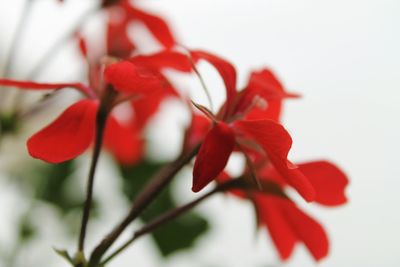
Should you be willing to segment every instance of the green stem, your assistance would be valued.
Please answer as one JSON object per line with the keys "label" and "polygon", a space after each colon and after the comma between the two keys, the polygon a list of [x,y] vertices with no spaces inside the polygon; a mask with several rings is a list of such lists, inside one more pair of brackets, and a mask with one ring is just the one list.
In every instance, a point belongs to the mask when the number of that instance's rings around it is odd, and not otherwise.
{"label": "green stem", "polygon": [[96,120],[96,131],[95,144],[93,152],[91,164],[88,176],[87,190],[86,195],[86,200],[84,206],[83,214],[82,218],[81,227],[78,244],[78,253],[84,251],[84,246],[87,226],[91,209],[93,196],[93,191],[95,174],[98,161],[100,154],[103,141],[104,131],[108,114],[108,112],[104,105],[101,105],[97,113]]}

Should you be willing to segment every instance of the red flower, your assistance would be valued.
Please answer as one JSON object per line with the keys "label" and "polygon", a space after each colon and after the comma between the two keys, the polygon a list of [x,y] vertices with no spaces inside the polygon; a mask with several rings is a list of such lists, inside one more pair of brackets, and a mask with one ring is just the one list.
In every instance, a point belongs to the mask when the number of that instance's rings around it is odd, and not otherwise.
{"label": "red flower", "polygon": [[271,119],[277,121],[279,121],[281,114],[282,100],[288,98],[294,98],[299,97],[299,95],[286,92],[283,86],[274,74],[268,69],[262,69],[262,70],[251,72],[248,83],[244,89],[237,98],[238,102],[233,113],[237,116],[243,116],[247,119]]}
{"label": "red flower", "polygon": [[[234,148],[235,144],[235,139],[233,130],[227,125],[223,123],[216,123],[214,127],[208,133],[201,147],[193,169],[193,177],[195,177],[192,189],[194,192],[198,192],[214,179],[224,168],[227,163],[228,159]],[[212,154],[212,159],[208,157]]]}
{"label": "red flower", "polygon": [[[273,242],[279,253],[279,256],[284,260],[288,259],[292,253],[296,243],[303,243],[311,253],[315,260],[319,260],[323,258],[328,254],[329,248],[329,243],[327,235],[323,227],[314,219],[299,209],[295,204],[283,191],[287,183],[281,176],[271,165],[268,164],[255,171],[260,181],[261,189],[253,183],[248,183],[242,188],[229,191],[242,199],[248,199],[253,202],[257,215],[258,224],[267,228]],[[302,164],[298,164],[299,168],[308,178],[316,190],[317,195],[315,201],[322,205],[332,207],[342,205],[347,201],[344,192],[348,183],[348,180],[345,174],[333,164],[325,161],[317,161]],[[225,174],[218,176],[218,182],[223,182],[232,178]],[[243,176],[249,176],[248,171]]]}
{"label": "red flower", "polygon": [[135,42],[128,35],[128,27],[134,22],[138,22],[143,23],[150,32],[160,43],[165,48],[170,48],[175,45],[176,41],[169,26],[162,18],[144,11],[134,6],[127,0],[121,0],[119,1],[104,1],[104,3],[111,7],[108,8],[109,18],[107,24],[107,54],[118,57],[124,58],[129,56],[135,48]]}
{"label": "red flower", "polygon": [[[72,159],[84,152],[94,140],[96,115],[101,101],[105,94],[106,86],[94,88],[77,83],[58,83],[54,84],[16,81],[4,79],[0,79],[0,85],[7,86],[12,86],[28,90],[55,90],[70,87],[77,89],[85,95],[86,99],[79,101],[68,108],[51,124],[32,136],[27,143],[29,153],[34,157],[54,164]],[[174,53],[165,51],[146,57],[133,58],[129,61],[123,61],[109,65],[104,69],[104,81],[113,87],[116,94],[107,104],[110,109],[122,99],[129,99],[133,96],[138,96],[151,102],[151,97],[144,97],[166,88],[167,83],[159,71],[164,67],[170,67],[171,63],[165,60],[165,54]],[[131,122],[123,123],[118,120],[114,113],[111,113],[107,121],[105,132],[105,146],[112,151],[119,161],[123,163],[131,163],[137,160],[141,154],[141,142],[135,125]],[[144,64],[149,60],[154,61],[158,68],[151,68],[150,63]],[[100,85],[100,81],[92,79],[91,85]]]}
{"label": "red flower", "polygon": [[[344,193],[345,189],[348,184],[348,178],[337,166],[327,161],[315,161],[311,162],[296,164],[300,170],[308,179],[314,188],[315,188],[316,194],[315,202],[325,206],[336,206],[345,204],[347,201],[346,197]],[[266,165],[258,171],[259,178],[261,179],[273,181],[283,187],[287,185],[286,181],[282,177],[272,166]]]}
{"label": "red flower", "polygon": [[300,172],[298,168],[287,160],[287,156],[291,146],[292,142],[291,138],[287,131],[279,124],[268,118],[262,117],[258,120],[237,119],[245,116],[247,112],[251,111],[252,104],[255,97],[263,97],[267,99],[270,96],[279,102],[282,98],[294,96],[293,95],[284,93],[281,87],[277,86],[268,86],[273,83],[263,80],[263,78],[255,79],[259,77],[254,74],[250,80],[249,86],[242,92],[238,93],[236,90],[236,72],[234,67],[227,61],[209,53],[202,51],[192,51],[191,54],[195,61],[202,60],[206,60],[217,69],[224,81],[226,90],[227,99],[225,104],[215,119],[216,121],[213,128],[207,134],[197,157],[193,172],[193,191],[197,192],[214,179],[222,172],[234,147],[235,142],[248,143],[256,143],[263,151],[266,155],[268,159],[287,182],[292,186],[308,201],[312,201],[315,197],[315,192],[312,186],[305,176]]}
{"label": "red flower", "polygon": [[[286,92],[281,84],[269,70],[265,69],[251,74],[248,84],[243,91],[236,92],[236,73],[232,65],[226,61],[204,52],[196,52],[194,58],[198,60],[202,59],[206,60],[217,68],[225,83],[227,100],[215,117],[204,108],[200,108],[210,119],[209,124],[213,121],[211,130],[207,131],[207,127],[196,127],[196,122],[187,132],[201,141],[201,134],[205,137],[194,166],[193,177],[193,190],[198,191],[218,176],[218,182],[222,182],[229,178],[223,171],[234,145],[245,154],[250,164],[244,175],[245,187],[231,190],[234,195],[243,199],[250,199],[254,204],[260,226],[265,226],[268,230],[281,258],[286,259],[291,255],[296,243],[303,243],[311,253],[315,260],[320,260],[328,254],[329,244],[326,232],[318,222],[299,209],[284,192],[284,188],[288,185],[293,187],[308,201],[314,200],[321,205],[330,206],[343,205],[346,201],[344,191],[348,183],[347,176],[330,162],[320,161],[296,165],[286,160],[292,141],[286,130],[278,123],[283,99],[298,96]],[[257,178],[259,186],[251,178],[254,174]]]}
{"label": "red flower", "polygon": [[259,194],[255,194],[253,199],[258,213],[260,224],[266,226],[275,245],[278,250],[281,259],[285,260],[289,258],[293,251],[294,247],[297,242],[303,243],[311,253],[315,260],[319,260],[327,256],[329,249],[329,243],[327,235],[322,226],[316,221],[297,207],[294,202],[286,199],[274,196],[267,196]]}
{"label": "red flower", "polygon": [[185,150],[188,150],[199,144],[204,138],[212,126],[210,121],[211,120],[206,117],[196,113],[192,112],[191,124],[190,125],[187,130],[185,134],[184,143],[183,145]]}

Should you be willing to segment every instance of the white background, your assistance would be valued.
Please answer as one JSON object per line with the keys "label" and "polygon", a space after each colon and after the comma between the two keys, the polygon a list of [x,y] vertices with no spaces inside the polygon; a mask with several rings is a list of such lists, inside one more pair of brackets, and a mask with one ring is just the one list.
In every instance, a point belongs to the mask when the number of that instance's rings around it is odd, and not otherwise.
{"label": "white background", "polygon": [[[141,6],[166,16],[183,43],[190,47],[207,49],[230,59],[237,66],[241,82],[245,81],[249,70],[266,65],[274,69],[289,90],[300,93],[304,97],[287,103],[283,121],[295,141],[290,158],[296,162],[322,158],[332,160],[343,168],[351,180],[347,193],[350,201],[345,207],[330,209],[313,206],[305,207],[324,224],[330,235],[331,243],[330,255],[318,265],[325,267],[393,267],[400,266],[400,216],[398,210],[400,199],[399,165],[400,133],[399,117],[400,104],[400,0],[340,0],[332,1],[300,0],[296,1],[282,0],[176,0],[152,1],[139,1]],[[167,266],[263,267],[280,265],[277,256],[265,232],[256,235],[251,207],[247,204],[221,196],[215,198],[197,209],[210,217],[213,227],[209,235],[198,242],[194,252],[173,257]],[[83,9],[80,4],[85,1],[69,0],[63,12],[57,11],[57,5],[47,0],[36,0],[40,3],[34,11],[35,23],[29,27],[28,37],[37,41],[23,44],[18,64],[24,73],[25,66],[39,57],[36,52],[46,48],[47,35],[57,34],[61,26],[47,22],[53,20],[66,22]],[[151,241],[144,239],[112,266],[132,266],[151,267],[162,266],[161,259],[151,248]],[[0,0],[0,47],[1,55],[5,51],[23,1]],[[10,216],[13,210],[10,206],[20,202],[5,183],[0,182],[0,217]],[[299,246],[291,259],[283,266],[315,266],[314,262],[303,247]],[[58,244],[56,237],[49,233],[48,240],[41,242],[43,258],[52,259],[51,245]],[[187,192],[190,178],[186,177],[177,194],[178,200],[192,197]],[[0,234],[6,235],[11,224],[0,219]],[[98,225],[96,229],[108,230],[106,226]],[[66,77],[59,70],[59,77]]]}

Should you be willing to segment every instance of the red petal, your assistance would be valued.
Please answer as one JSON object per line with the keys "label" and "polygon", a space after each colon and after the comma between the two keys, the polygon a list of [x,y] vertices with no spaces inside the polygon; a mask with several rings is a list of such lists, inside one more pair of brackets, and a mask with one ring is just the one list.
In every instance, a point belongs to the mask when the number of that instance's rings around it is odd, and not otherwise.
{"label": "red petal", "polygon": [[266,226],[268,230],[272,240],[278,250],[280,256],[282,260],[288,259],[292,253],[295,245],[298,240],[291,226],[283,215],[278,205],[277,206],[274,200],[277,198],[271,197],[266,197],[265,195],[257,194],[254,198],[258,214],[259,214],[260,223]]}
{"label": "red petal", "polygon": [[177,96],[176,91],[172,87],[168,87],[163,90],[157,90],[146,97],[139,98],[132,101],[132,106],[135,112],[135,121],[139,129],[145,127],[148,122],[157,112],[162,102],[169,97]]}
{"label": "red petal", "polygon": [[335,206],[344,204],[347,200],[344,191],[348,184],[348,180],[345,174],[341,170],[331,163],[324,161],[317,161],[297,165],[301,171],[309,180],[315,189],[316,193],[316,197],[315,201],[321,204],[329,206]]}
{"label": "red petal", "polygon": [[70,87],[70,88],[74,88],[89,96],[93,96],[93,92],[92,89],[80,83],[39,83],[31,81],[21,81],[6,79],[0,79],[0,85],[3,86],[18,87],[16,88],[27,90],[56,90],[65,88]]}
{"label": "red petal", "polygon": [[28,149],[31,156],[51,163],[60,163],[74,158],[83,153],[89,146],[94,138],[95,128],[95,119],[98,106],[98,102],[91,100],[82,100],[68,107],[55,121],[31,137],[27,143]]}
{"label": "red petal", "polygon": [[138,65],[143,65],[149,68],[155,69],[156,70],[160,70],[164,68],[171,68],[179,71],[186,72],[192,72],[192,66],[190,60],[187,55],[177,52],[167,50],[161,52],[149,55],[142,55],[131,58],[130,61]]}
{"label": "red petal", "polygon": [[329,249],[329,243],[327,235],[324,229],[319,223],[296,207],[294,203],[290,201],[276,198],[275,202],[279,203],[280,208],[282,213],[298,238],[300,240],[304,243],[314,258],[317,261],[327,256]]}
{"label": "red petal", "polygon": [[227,96],[226,105],[226,110],[229,112],[234,98],[236,94],[236,71],[232,64],[225,60],[215,55],[211,54],[207,52],[196,50],[198,51],[191,51],[191,54],[195,62],[201,59],[205,60],[216,68],[219,73],[224,81],[226,89],[226,98]]}
{"label": "red petal", "polygon": [[157,40],[166,48],[170,48],[175,45],[176,41],[167,23],[161,18],[133,7],[128,4],[125,7],[127,14],[131,20],[138,20],[144,23],[144,24]]}
{"label": "red petal", "polygon": [[127,61],[124,61],[113,64],[107,66],[104,73],[104,77],[105,81],[113,85],[115,89],[120,92],[124,93],[133,94],[131,93],[140,94],[147,94],[163,88],[162,83],[159,77],[154,73],[148,70]]}
{"label": "red petal", "polygon": [[279,122],[281,117],[282,111],[282,101],[279,101],[275,100],[277,101],[272,101],[268,102],[268,107],[267,105],[266,109],[256,108],[254,109],[246,115],[246,119],[256,120],[257,119],[270,119]]}
{"label": "red petal", "polygon": [[278,184],[282,187],[286,186],[287,185],[287,181],[280,175],[274,167],[273,165],[269,164],[265,164],[263,167],[258,170],[257,171],[257,172],[259,179],[263,180],[272,181]]}
{"label": "red petal", "polygon": [[259,71],[253,71],[250,76],[247,88],[252,88],[250,89],[256,91],[267,100],[280,100],[284,98],[288,98],[293,97],[291,98],[299,97],[299,95],[286,92],[282,84],[271,70],[265,68]]}
{"label": "red petal", "polygon": [[258,143],[266,152],[271,162],[277,170],[286,180],[286,181],[298,191],[306,201],[311,201],[315,199],[315,192],[311,184],[304,175],[300,172],[298,168],[287,160],[287,156],[292,144],[292,140],[288,132],[284,128],[283,126],[271,120],[255,120],[253,121],[239,121],[235,123],[235,127],[237,128],[246,135]]}
{"label": "red petal", "polygon": [[248,84],[243,92],[244,92],[236,108],[238,110],[245,110],[248,106],[252,104],[254,97],[258,96],[267,101],[267,105],[265,108],[261,107],[257,107],[245,117],[248,119],[271,119],[277,121],[279,121],[281,113],[282,100],[286,98],[292,98],[299,97],[299,95],[287,93],[282,85],[275,75],[268,69],[263,69],[261,70],[252,72],[250,76]]}
{"label": "red petal", "polygon": [[194,192],[198,192],[219,175],[223,170],[226,165],[230,155],[233,150],[235,142],[234,134],[231,128],[227,125],[223,123],[217,123],[209,132],[205,138],[204,142],[201,147],[194,165],[193,174],[193,185],[192,189]]}
{"label": "red petal", "polygon": [[87,43],[85,39],[81,34],[82,33],[78,32],[77,31],[76,36],[78,43],[79,50],[82,56],[85,58],[88,56]]}
{"label": "red petal", "polygon": [[269,232],[274,243],[277,248],[282,259],[285,259],[289,258],[293,251],[295,244],[299,241],[303,242],[314,258],[317,260],[324,258],[328,253],[329,247],[329,243],[327,235],[324,229],[319,223],[296,207],[296,206],[292,201],[277,197],[257,194],[254,199],[260,219],[262,224],[266,225]]}
{"label": "red petal", "polygon": [[105,145],[114,155],[118,161],[122,164],[133,164],[137,162],[141,157],[143,153],[143,141],[140,137],[139,133],[135,126],[133,122],[123,123],[119,122],[112,114],[108,119],[105,131],[105,135],[104,140]]}
{"label": "red petal", "polygon": [[198,114],[192,113],[192,117],[191,124],[186,134],[185,146],[189,147],[193,147],[201,142],[205,137],[209,131],[211,126],[211,122],[207,117]]}
{"label": "red petal", "polygon": [[[118,19],[114,19],[110,17],[107,26],[107,51],[109,55],[121,58],[125,58],[130,56],[131,52],[136,48],[131,39],[129,38],[127,28],[127,21],[125,20],[119,21]],[[110,16],[114,15],[111,13]],[[112,10],[109,11],[112,12],[114,11]]]}

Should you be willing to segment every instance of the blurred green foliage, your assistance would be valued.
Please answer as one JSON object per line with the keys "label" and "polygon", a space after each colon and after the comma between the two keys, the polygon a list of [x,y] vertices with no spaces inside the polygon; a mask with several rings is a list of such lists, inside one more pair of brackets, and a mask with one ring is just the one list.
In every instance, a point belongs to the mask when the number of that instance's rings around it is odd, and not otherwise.
{"label": "blurred green foliage", "polygon": [[19,224],[19,234],[18,232],[19,240],[22,242],[26,242],[32,239],[36,234],[36,230],[34,226],[29,218],[29,216],[24,216],[20,219]]}
{"label": "blurred green foliage", "polygon": [[[198,237],[205,233],[208,229],[209,225],[205,218],[193,211],[189,212],[162,226],[157,229],[152,233],[152,237],[156,244],[161,254],[166,257],[178,251],[191,248]],[[150,179],[152,175],[160,169],[163,164],[145,161],[138,165],[130,167],[121,167],[121,172],[124,179],[124,192],[129,199],[133,199],[134,197]],[[141,218],[144,222],[148,222],[164,212],[168,210],[176,208],[177,204],[173,197],[173,184],[170,184],[150,206],[146,209]]]}
{"label": "blurred green foliage", "polygon": [[[70,161],[58,164],[47,164],[40,162],[25,166],[22,172],[22,185],[29,188],[35,200],[49,204],[57,208],[61,215],[68,216],[72,213],[76,220],[66,220],[64,226],[66,230],[70,232],[71,236],[76,234],[79,229],[80,221],[78,216],[81,216],[85,196],[78,194],[72,190],[73,194],[71,194],[71,188],[75,184],[70,180],[74,178],[77,165],[75,161]],[[191,211],[156,229],[151,235],[161,255],[165,257],[169,256],[176,252],[191,248],[199,237],[207,232],[209,225],[205,218],[193,211]],[[152,175],[158,171],[164,164],[156,163],[149,161],[144,161],[137,165],[133,166],[121,166],[120,169],[123,182],[123,188],[120,193],[125,195],[130,202],[150,179]],[[153,203],[146,209],[140,218],[144,223],[148,222],[165,212],[180,205],[175,200],[173,196],[173,183],[163,190],[163,191]],[[32,216],[35,216],[34,210],[29,209],[27,213],[20,218],[18,229],[19,233],[19,239],[22,244],[35,237],[35,226],[31,223]],[[94,200],[94,209],[91,215],[94,219],[98,215],[98,211],[95,199]],[[34,201],[32,205],[36,205]]]}
{"label": "blurred green foliage", "polygon": [[17,118],[17,114],[15,113],[0,113],[0,136],[17,132],[18,127]]}
{"label": "blurred green foliage", "polygon": [[74,209],[83,207],[84,196],[79,200],[73,197],[69,194],[67,194],[66,186],[73,173],[75,169],[74,161],[63,162],[65,163],[55,164],[41,164],[36,166],[34,174],[35,192],[35,198],[39,200],[47,202],[52,204],[59,208],[63,213],[67,213]]}

